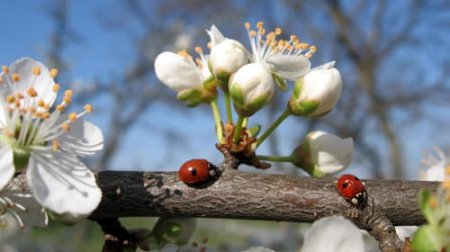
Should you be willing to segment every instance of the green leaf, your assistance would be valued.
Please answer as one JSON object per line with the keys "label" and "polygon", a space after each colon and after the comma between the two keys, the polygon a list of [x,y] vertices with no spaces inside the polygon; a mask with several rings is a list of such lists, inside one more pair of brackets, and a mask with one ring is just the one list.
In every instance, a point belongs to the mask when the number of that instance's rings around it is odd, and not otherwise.
{"label": "green leaf", "polygon": [[251,137],[258,137],[256,136],[260,133],[261,127],[261,125],[254,125],[256,126],[251,126],[253,127],[246,129],[248,130]]}
{"label": "green leaf", "polygon": [[272,76],[275,82],[280,89],[281,90],[285,92],[289,89],[288,88],[287,81],[283,78],[280,76],[276,74],[272,74]]}
{"label": "green leaf", "polygon": [[424,252],[430,252],[439,251],[443,247],[442,242],[442,238],[441,234],[438,229],[437,229],[433,226],[429,225],[425,225],[420,227],[419,228],[414,234],[412,237],[412,241],[411,245],[413,249],[413,251]]}
{"label": "green leaf", "polygon": [[422,212],[424,216],[430,224],[436,223],[435,220],[433,213],[433,209],[431,208],[430,201],[434,196],[433,195],[430,190],[425,189],[421,189],[418,194],[417,197],[417,199],[420,209]]}

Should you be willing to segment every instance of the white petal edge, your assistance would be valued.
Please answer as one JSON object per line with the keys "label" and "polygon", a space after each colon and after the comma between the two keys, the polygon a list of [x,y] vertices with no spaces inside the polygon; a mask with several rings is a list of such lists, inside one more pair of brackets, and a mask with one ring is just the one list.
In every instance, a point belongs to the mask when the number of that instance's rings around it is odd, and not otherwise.
{"label": "white petal edge", "polygon": [[359,252],[364,251],[364,243],[361,231],[353,223],[341,216],[332,216],[323,218],[315,222],[310,229],[305,235],[305,242],[302,249],[302,252],[327,252],[331,251],[338,252]]}
{"label": "white petal edge", "polygon": [[199,70],[192,60],[174,53],[170,52],[164,52],[159,54],[156,58],[154,63],[156,76],[157,76],[159,80],[172,89],[178,91],[182,91],[190,89],[200,88],[202,85],[202,76]]}
{"label": "white petal edge", "polygon": [[51,151],[33,150],[31,154],[27,175],[27,179],[36,200],[42,205],[57,214],[63,215],[65,214],[72,215],[87,216],[99,205],[102,195],[102,193],[96,182],[96,178],[92,172],[73,154],[61,151]]}
{"label": "white petal edge", "polygon": [[84,120],[79,119],[71,124],[71,129],[67,133],[62,135],[58,138],[60,145],[62,149],[68,152],[73,152],[81,156],[92,155],[99,151],[103,149],[104,138],[101,129],[95,125],[89,122]]}
{"label": "white petal edge", "polygon": [[309,141],[311,141],[311,150],[313,157],[314,163],[316,163],[324,173],[329,174],[335,173],[340,171],[344,169],[349,166],[352,161],[354,146],[352,138],[348,138],[342,139],[338,136],[321,131],[315,131],[308,134]]}
{"label": "white petal edge", "polygon": [[214,25],[212,25],[210,29],[211,30],[206,30],[206,31],[210,37],[211,43],[211,47],[213,47],[221,42],[225,40],[225,38],[218,28]]}
{"label": "white petal edge", "polygon": [[[20,76],[20,80],[14,83],[13,88],[13,92],[19,92],[25,94],[29,87],[33,86],[37,93],[36,101],[42,100],[47,103],[51,106],[56,98],[56,92],[53,91],[53,87],[55,83],[48,70],[41,62],[32,59],[27,57],[18,60],[11,64],[9,68],[10,74],[14,73],[18,73]],[[39,67],[41,71],[39,77],[33,74],[33,67]]]}
{"label": "white petal edge", "polygon": [[298,56],[290,55],[284,55],[278,54],[272,56],[268,58],[267,62],[271,65],[272,71],[284,78],[290,80],[294,81],[309,72],[311,68],[311,64],[310,60],[306,57],[302,55],[296,55]]}
{"label": "white petal edge", "polygon": [[15,170],[13,162],[13,152],[11,148],[7,145],[3,143],[0,142],[0,190],[4,188],[8,183],[10,181],[14,174]]}

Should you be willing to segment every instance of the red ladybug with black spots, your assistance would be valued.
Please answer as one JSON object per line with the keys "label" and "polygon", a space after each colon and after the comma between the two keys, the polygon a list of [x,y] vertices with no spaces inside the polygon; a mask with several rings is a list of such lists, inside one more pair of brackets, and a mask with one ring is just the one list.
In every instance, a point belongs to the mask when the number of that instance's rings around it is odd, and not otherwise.
{"label": "red ladybug with black spots", "polygon": [[178,171],[178,175],[181,181],[189,185],[196,185],[203,184],[211,180],[216,178],[218,174],[217,168],[211,163],[204,159],[191,159],[183,164]]}
{"label": "red ladybug with black spots", "polygon": [[336,187],[341,196],[345,199],[352,204],[356,206],[361,207],[365,206],[367,202],[367,194],[364,182],[363,182],[357,177],[351,174],[344,174],[338,179],[336,183]]}

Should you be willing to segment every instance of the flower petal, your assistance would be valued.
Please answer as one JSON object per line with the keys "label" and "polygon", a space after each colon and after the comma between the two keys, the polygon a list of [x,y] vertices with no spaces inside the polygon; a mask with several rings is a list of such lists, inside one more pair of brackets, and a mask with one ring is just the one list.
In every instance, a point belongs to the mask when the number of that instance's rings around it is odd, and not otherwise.
{"label": "flower petal", "polygon": [[332,216],[323,218],[315,222],[305,236],[305,242],[302,249],[303,252],[327,252],[331,251],[340,252],[355,252],[364,251],[364,243],[361,231],[353,223],[341,216]]}
{"label": "flower petal", "polygon": [[92,155],[99,151],[103,148],[103,142],[104,140],[102,132],[97,126],[91,123],[84,120],[79,119],[72,123],[70,130],[65,134],[61,135],[58,139],[60,143],[62,149],[68,152],[73,152],[80,156],[87,155]]}
{"label": "flower petal", "polygon": [[182,91],[190,89],[200,88],[202,86],[202,82],[201,75],[199,71],[193,61],[188,58],[179,55],[171,52],[164,52],[159,54],[155,60],[155,72],[159,80],[163,82],[164,84],[177,91]]}
{"label": "flower petal", "polygon": [[[6,105],[3,101],[3,98],[0,102],[0,129],[4,129],[7,125],[7,114]],[[6,86],[4,85],[0,85],[1,86]],[[0,93],[0,97],[2,97],[1,95]]]}
{"label": "flower petal", "polygon": [[308,134],[308,139],[310,139],[311,145],[311,152],[313,156],[313,161],[316,165],[320,167],[321,171],[327,174],[335,173],[345,168],[350,164],[352,160],[353,148],[353,140],[350,138],[342,139],[337,136],[321,131],[315,131]]}
{"label": "flower petal", "polygon": [[61,151],[32,150],[27,173],[27,180],[36,199],[39,203],[57,214],[81,215],[86,216],[96,209],[101,200],[102,192],[96,183],[96,179],[94,175],[74,154]]}
{"label": "flower petal", "polygon": [[225,40],[225,38],[218,28],[214,25],[212,25],[210,29],[211,30],[206,30],[206,31],[210,37],[211,43],[211,47],[213,47],[224,40]]}
{"label": "flower petal", "polygon": [[310,71],[311,63],[309,59],[303,55],[289,55],[277,54],[272,56],[267,59],[267,63],[271,64],[272,71],[286,79],[293,81],[301,77]]}
{"label": "flower petal", "polygon": [[[20,80],[16,82],[12,86],[14,93],[19,92],[23,94],[27,91],[29,87],[34,87],[37,93],[36,101],[38,100],[42,100],[47,103],[51,106],[56,98],[56,92],[53,91],[53,87],[55,83],[48,70],[42,63],[34,60],[30,58],[21,58],[10,65],[9,70],[11,74],[16,73],[20,75]],[[33,74],[33,68],[40,68],[41,73],[38,75]]]}
{"label": "flower petal", "polygon": [[11,148],[7,145],[4,144],[0,142],[0,190],[5,187],[13,176],[15,171],[14,165],[13,162],[13,152]]}

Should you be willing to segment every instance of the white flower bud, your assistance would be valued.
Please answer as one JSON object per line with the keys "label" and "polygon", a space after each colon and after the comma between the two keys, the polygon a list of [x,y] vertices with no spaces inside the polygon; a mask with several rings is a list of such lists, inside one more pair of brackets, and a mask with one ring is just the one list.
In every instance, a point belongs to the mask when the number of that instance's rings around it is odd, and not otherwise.
{"label": "white flower bud", "polygon": [[274,93],[274,88],[275,84],[269,69],[262,64],[258,63],[252,63],[244,66],[237,71],[230,79],[230,93],[233,100],[235,109],[240,115],[248,117],[252,115],[270,101]]}
{"label": "white flower bud", "polygon": [[342,139],[332,134],[321,131],[314,131],[307,134],[302,144],[294,150],[294,151],[291,155],[293,159],[293,164],[303,169],[312,176],[317,177],[321,177],[338,172],[346,168],[352,162],[353,146],[353,140],[350,138]]}
{"label": "white flower bud", "polygon": [[155,72],[158,79],[171,89],[177,91],[177,98],[185,103],[187,106],[192,107],[204,102],[208,102],[216,97],[216,89],[214,79],[207,66],[207,56],[202,54],[201,55],[201,62],[196,65],[189,55],[182,55],[169,52],[160,53],[155,60]]}
{"label": "white flower bud", "polygon": [[293,93],[289,101],[289,108],[293,114],[303,116],[321,116],[326,114],[331,111],[338,101],[341,95],[342,87],[342,81],[340,73],[336,68],[332,68],[334,61],[314,69],[301,78],[296,81]]}
{"label": "white flower bud", "polygon": [[178,54],[170,52],[164,52],[159,54],[155,60],[155,71],[156,75],[160,81],[170,88],[178,92],[187,90],[192,89],[196,89],[201,88],[202,84],[202,80],[201,76],[198,72],[195,64],[190,58],[182,56]]}
{"label": "white flower bud", "polygon": [[235,40],[230,39],[226,39],[212,48],[210,58],[210,63],[214,72],[216,76],[228,76],[237,71],[239,68],[248,63],[248,59],[246,50],[243,45],[239,42]]}

